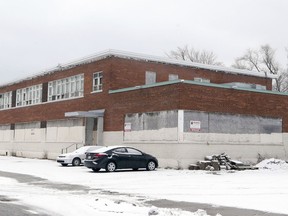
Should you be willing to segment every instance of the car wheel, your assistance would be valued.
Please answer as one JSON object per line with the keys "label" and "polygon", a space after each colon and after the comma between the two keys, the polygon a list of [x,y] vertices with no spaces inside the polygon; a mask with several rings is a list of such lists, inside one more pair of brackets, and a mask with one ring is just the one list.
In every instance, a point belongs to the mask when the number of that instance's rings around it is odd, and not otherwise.
{"label": "car wheel", "polygon": [[61,163],[63,164],[60,165],[64,166],[68,166],[68,164]]}
{"label": "car wheel", "polygon": [[147,164],[146,170],[147,169],[148,171],[152,171],[155,170],[156,166],[156,163],[153,161],[149,161]]}
{"label": "car wheel", "polygon": [[72,162],[72,165],[75,166],[79,166],[81,164],[81,160],[78,158],[74,158]]}
{"label": "car wheel", "polygon": [[100,168],[92,168],[93,171],[96,172],[100,171]]}
{"label": "car wheel", "polygon": [[109,172],[114,172],[116,169],[116,163],[112,161],[111,161],[107,163],[106,167],[106,171]]}

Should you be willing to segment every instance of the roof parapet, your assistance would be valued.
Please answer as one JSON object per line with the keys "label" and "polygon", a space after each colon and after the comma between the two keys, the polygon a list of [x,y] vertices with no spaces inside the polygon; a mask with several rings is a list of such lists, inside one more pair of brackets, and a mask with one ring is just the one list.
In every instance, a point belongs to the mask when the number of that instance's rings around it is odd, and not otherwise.
{"label": "roof parapet", "polygon": [[263,72],[252,71],[233,68],[223,67],[225,66],[210,65],[181,60],[166,58],[168,57],[162,57],[150,55],[131,52],[123,51],[113,49],[109,49],[104,51],[84,57],[84,58],[73,60],[67,63],[63,64],[59,64],[55,67],[47,69],[28,77],[5,84],[1,85],[0,86],[1,87],[12,85],[23,81],[30,80],[37,77],[46,75],[52,73],[72,68],[81,65],[86,64],[104,59],[111,56],[128,59],[142,60],[154,62],[157,62],[182,66],[187,66],[189,67],[210,70],[217,72],[224,72],[233,74],[237,74],[250,76],[254,76],[266,78],[273,79],[277,78],[279,76],[272,74],[267,74]]}

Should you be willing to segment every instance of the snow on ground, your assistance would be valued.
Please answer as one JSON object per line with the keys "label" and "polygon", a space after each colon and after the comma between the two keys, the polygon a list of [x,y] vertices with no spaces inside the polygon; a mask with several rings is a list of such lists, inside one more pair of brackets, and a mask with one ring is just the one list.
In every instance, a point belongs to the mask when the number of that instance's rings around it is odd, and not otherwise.
{"label": "snow on ground", "polygon": [[288,214],[288,186],[287,182],[288,176],[288,168],[287,163],[273,159],[264,161],[258,165],[260,170],[208,172],[210,171],[174,170],[157,169],[159,170],[151,172],[143,171],[125,171],[110,173],[103,172],[95,173],[84,167],[62,167],[54,161],[11,157],[0,157],[0,171],[12,172],[31,175],[43,178],[55,183],[61,183],[77,185],[81,185],[88,188],[88,190],[79,190],[71,191],[52,189],[35,184],[18,182],[12,179],[0,177],[0,184],[1,186],[0,195],[8,196],[30,205],[37,206],[41,209],[48,209],[55,215],[55,211],[60,215],[91,215],[97,213],[104,216],[119,215],[146,215],[154,210],[158,211],[159,215],[175,216],[177,215],[192,216],[204,216],[208,214],[200,210],[194,213],[184,211],[177,209],[155,209],[144,202],[149,200],[162,199],[202,203],[259,210],[277,213]]}

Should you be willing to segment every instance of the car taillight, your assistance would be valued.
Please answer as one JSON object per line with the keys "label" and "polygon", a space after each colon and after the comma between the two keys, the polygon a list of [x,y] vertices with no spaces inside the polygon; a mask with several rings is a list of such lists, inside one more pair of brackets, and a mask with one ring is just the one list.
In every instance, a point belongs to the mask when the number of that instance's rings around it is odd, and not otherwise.
{"label": "car taillight", "polygon": [[106,157],[108,155],[105,153],[97,153],[93,156],[96,158]]}

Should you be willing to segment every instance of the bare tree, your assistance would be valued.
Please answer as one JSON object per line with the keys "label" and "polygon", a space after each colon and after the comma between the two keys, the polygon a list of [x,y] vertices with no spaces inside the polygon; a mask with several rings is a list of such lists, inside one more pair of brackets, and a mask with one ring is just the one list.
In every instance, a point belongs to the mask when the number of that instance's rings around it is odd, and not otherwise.
{"label": "bare tree", "polygon": [[170,58],[174,58],[176,59],[189,61],[199,63],[213,65],[223,65],[223,63],[217,61],[217,57],[213,52],[204,50],[198,51],[200,50],[195,50],[193,47],[191,48],[188,47],[188,45],[183,46],[185,47],[177,47],[177,49],[172,51],[166,55]]}
{"label": "bare tree", "polygon": [[273,89],[277,91],[284,92],[288,92],[288,73],[287,71],[283,71],[278,77],[275,82],[273,86]]}
{"label": "bare tree", "polygon": [[279,64],[276,60],[275,57],[275,49],[272,49],[269,45],[265,45],[260,47],[262,48],[260,49],[262,56],[262,60],[263,62],[266,67],[266,70],[265,68],[263,69],[267,74],[267,72],[273,74],[278,74],[280,69]]}
{"label": "bare tree", "polygon": [[236,58],[235,62],[232,66],[232,67],[240,69],[255,70],[256,70],[259,72],[261,71],[260,66],[259,56],[259,52],[255,50],[249,49],[248,49],[245,54],[241,57]]}
{"label": "bare tree", "polygon": [[285,48],[287,61],[286,68],[287,69],[283,69],[279,76],[277,80],[279,81],[275,83],[277,84],[275,85],[278,85],[276,89],[280,89],[281,92],[288,92],[288,48]]}
{"label": "bare tree", "polygon": [[[273,87],[274,90],[283,92],[284,91],[288,91],[288,74],[287,69],[283,69],[277,61],[275,55],[276,50],[271,47],[269,44],[261,46],[259,49],[256,50],[248,49],[243,56],[240,57],[235,59],[235,63],[231,67],[242,69],[253,70],[255,70],[259,72],[264,72],[267,76],[267,74],[271,74],[278,75],[278,78],[276,78]],[[286,48],[286,52],[288,52],[287,50]],[[288,55],[287,58],[288,60]]]}

